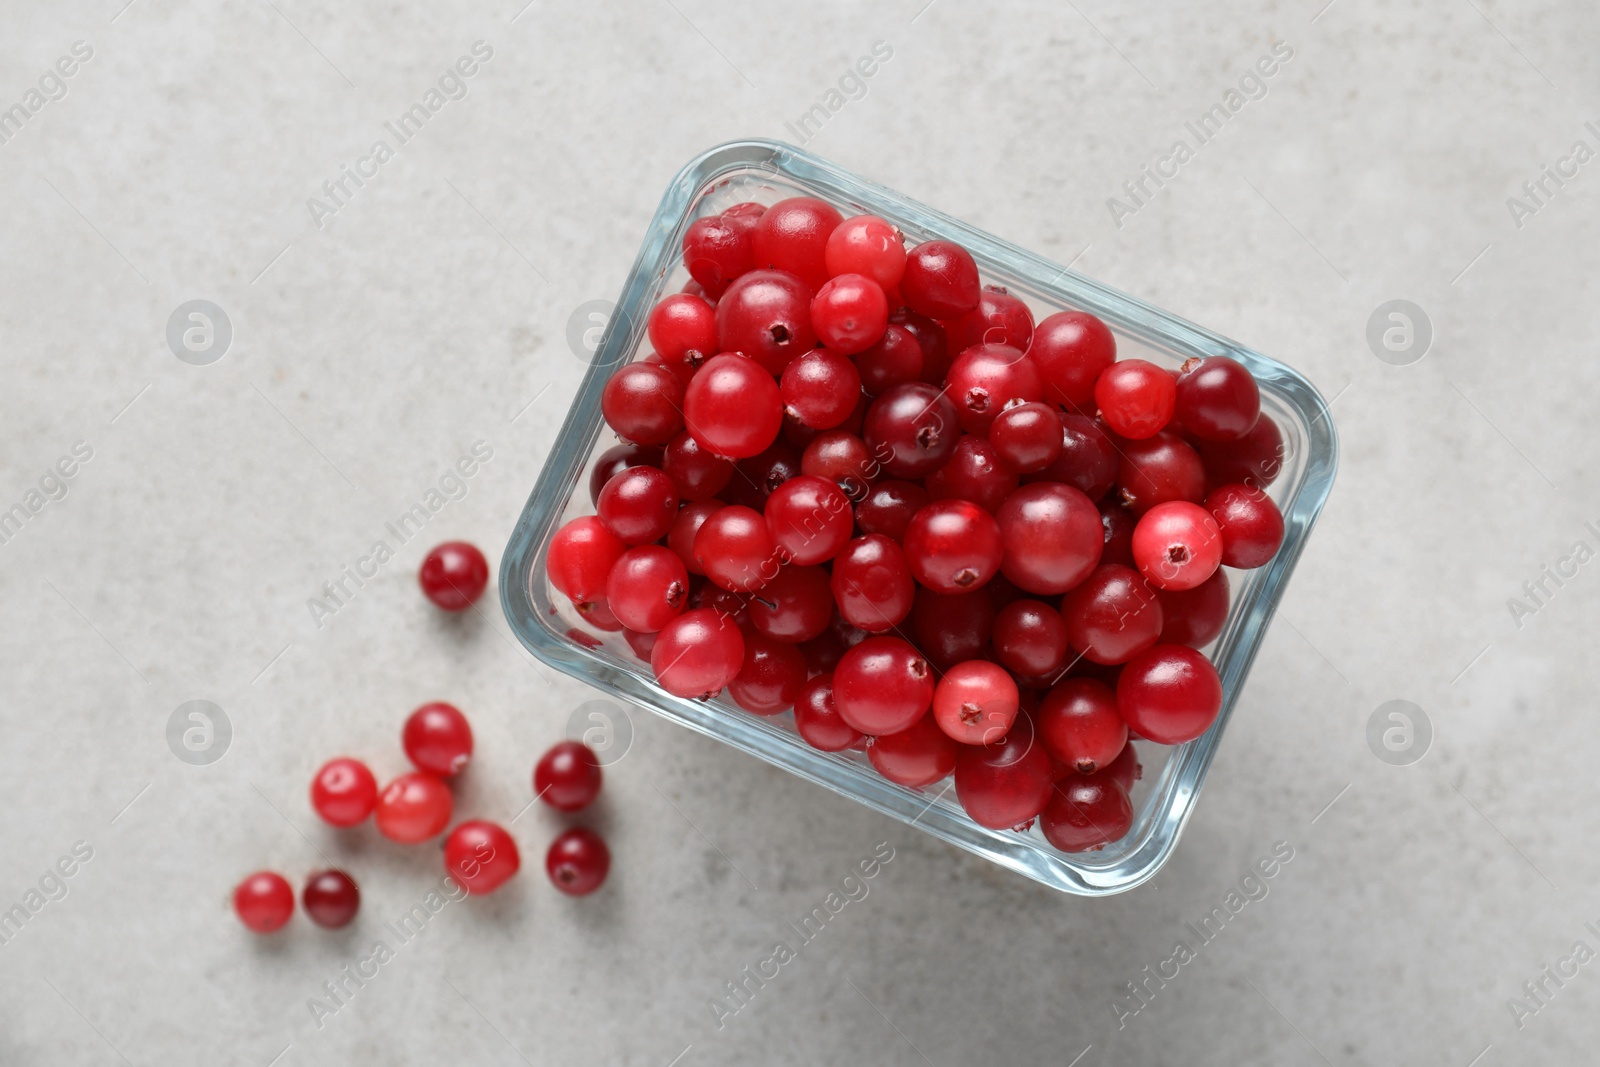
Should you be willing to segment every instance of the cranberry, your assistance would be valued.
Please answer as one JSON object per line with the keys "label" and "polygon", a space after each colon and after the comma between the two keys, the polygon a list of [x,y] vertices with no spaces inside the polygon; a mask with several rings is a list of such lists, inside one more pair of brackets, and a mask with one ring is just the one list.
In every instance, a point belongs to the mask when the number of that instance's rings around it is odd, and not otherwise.
{"label": "cranberry", "polygon": [[1132,537],[1136,522],[1134,515],[1126,508],[1117,503],[1107,500],[1098,504],[1104,536],[1101,562],[1106,564],[1115,563],[1130,567],[1136,567],[1132,553]]}
{"label": "cranberry", "polygon": [[861,500],[880,473],[880,468],[867,446],[860,436],[845,430],[835,430],[822,433],[807,446],[801,460],[801,470],[803,474],[826,479],[836,484],[850,500]]}
{"label": "cranberry", "polygon": [[705,519],[695,537],[693,551],[702,571],[721,588],[737,592],[746,592],[760,588],[775,575],[781,561],[766,520],[760,512],[740,505],[729,505],[713,512]]}
{"label": "cranberry", "polygon": [[610,868],[610,853],[603,839],[592,830],[580,827],[567,830],[556,838],[546,855],[546,871],[553,885],[562,892],[572,896],[584,896],[597,890],[605,880]]}
{"label": "cranberry", "polygon": [[796,730],[807,743],[821,751],[836,752],[855,747],[864,740],[864,735],[846,723],[838,713],[834,701],[831,671],[811,679],[804,684],[794,703],[794,719]]}
{"label": "cranberry", "polygon": [[908,728],[928,711],[935,687],[932,669],[924,658],[909,643],[898,637],[878,636],[867,638],[844,654],[834,672],[835,707],[847,723],[864,734],[875,735],[895,733]]}
{"label": "cranberry", "polygon": [[897,227],[876,216],[861,215],[844,220],[833,229],[826,242],[824,252],[825,265],[828,275],[859,274],[869,277],[886,290],[898,286],[905,269],[906,255],[902,236]]}
{"label": "cranberry", "polygon": [[607,602],[621,625],[639,632],[658,632],[685,607],[688,596],[688,572],[681,558],[669,548],[656,545],[643,545],[629,549],[614,566],[608,581]]}
{"label": "cranberry", "polygon": [[915,590],[912,574],[899,544],[887,536],[872,534],[850,541],[834,562],[831,579],[832,596],[842,617],[851,624],[865,631],[876,633],[888,631],[901,622],[911,611]]}
{"label": "cranberry", "polygon": [[901,478],[922,478],[944,464],[952,455],[959,437],[959,427],[955,406],[943,391],[925,383],[905,383],[891,388],[875,399],[868,409],[863,428],[863,436],[873,456],[888,474]]}
{"label": "cranberry", "polygon": [[259,871],[250,875],[238,884],[233,895],[233,906],[241,922],[252,931],[262,934],[272,933],[283,927],[292,917],[294,906],[294,894],[291,886],[280,874],[268,871]]}
{"label": "cranberry", "polygon": [[584,602],[574,602],[574,608],[585,623],[592,627],[607,632],[617,632],[625,628],[616,617],[607,600],[604,597]]}
{"label": "cranberry", "polygon": [[765,508],[765,519],[773,541],[779,550],[789,561],[804,565],[818,564],[834,557],[850,539],[853,527],[850,501],[835,483],[815,476],[801,475],[784,482],[768,498]]}
{"label": "cranberry", "polygon": [[1134,746],[1130,741],[1110,764],[1097,773],[1115,782],[1127,793],[1131,795],[1136,782],[1142,775],[1142,769]]}
{"label": "cranberry", "polygon": [[1144,440],[1123,442],[1118,477],[1121,502],[1139,516],[1160,503],[1178,500],[1200,503],[1205,487],[1204,469],[1199,456],[1191,446],[1175,433],[1164,431]]}
{"label": "cranberry", "polygon": [[1087,312],[1065,311],[1050,315],[1037,324],[1028,353],[1041,374],[1048,399],[1081,413],[1092,414],[1095,408],[1095,383],[1102,373],[1116,361],[1115,337],[1102,321]]}
{"label": "cranberry", "polygon": [[1016,471],[1026,473],[1044,470],[1050,466],[1062,452],[1064,440],[1063,421],[1052,408],[1042,402],[1032,401],[1007,407],[996,415],[988,431],[988,439],[996,455]]}
{"label": "cranberry", "polygon": [[613,476],[602,490],[597,505],[597,514],[606,527],[627,545],[638,545],[656,541],[667,534],[677,513],[678,500],[672,480],[658,468],[641,466],[628,468]]}
{"label": "cranberry", "polygon": [[931,705],[934,718],[940,728],[952,739],[964,745],[988,745],[1004,738],[1017,717],[1019,694],[1017,684],[1008,671],[997,664],[984,660],[968,660],[950,667],[936,686]]}
{"label": "cranberry", "polygon": [[989,344],[1004,345],[1024,352],[1029,349],[1034,329],[1032,313],[1023,301],[1010,294],[1002,286],[986,285],[981,288],[978,306],[972,312],[946,323],[946,330],[952,346],[958,351],[977,345]]}
{"label": "cranberry", "polygon": [[659,686],[676,696],[697,698],[714,696],[738,675],[744,661],[744,642],[737,623],[710,608],[695,608],[681,614],[661,630],[651,654],[651,664]]}
{"label": "cranberry", "polygon": [[486,895],[493,892],[517,873],[520,867],[520,853],[513,838],[505,829],[494,823],[482,820],[470,820],[459,825],[448,835],[444,847],[444,861],[447,872],[471,895]]}
{"label": "cranberry", "polygon": [[922,381],[937,386],[942,385],[951,360],[957,352],[952,352],[947,335],[942,325],[932,318],[918,314],[906,308],[900,308],[891,314],[890,323],[903,329],[917,341],[922,351]]}
{"label": "cranberry", "polygon": [[687,229],[683,242],[683,256],[685,265],[694,280],[702,286],[707,296],[719,299],[733,281],[754,268],[753,231],[760,214],[752,217],[733,214],[731,209],[721,215],[698,219]]}
{"label": "cranberry", "polygon": [[656,305],[647,319],[647,332],[651,343],[666,364],[681,363],[696,369],[719,351],[715,314],[711,304],[702,297],[680,293],[667,296]]}
{"label": "cranberry", "polygon": [[661,466],[663,462],[663,452],[661,448],[624,442],[609,448],[596,459],[589,478],[589,493],[592,504],[597,503],[599,494],[608,480],[622,470],[636,466]]}
{"label": "cranberry", "polygon": [[978,434],[966,434],[960,438],[949,461],[926,478],[926,489],[933,499],[960,499],[975,503],[992,514],[1019,485],[1017,472],[1000,458],[989,439]]}
{"label": "cranberry", "polygon": [[371,814],[376,803],[377,787],[374,776],[363,762],[349,757],[341,757],[329,761],[320,768],[313,779],[310,792],[312,807],[323,820],[336,827],[347,828],[360,824]]}
{"label": "cranberry", "polygon": [[1030,599],[1018,599],[998,609],[993,625],[992,638],[996,660],[1010,670],[1024,677],[1047,677],[1059,671],[1066,661],[1069,641],[1067,626],[1060,612],[1043,602]]}
{"label": "cranberry", "polygon": [[912,573],[921,583],[938,592],[955,593],[978,589],[1000,569],[1002,554],[1002,529],[994,517],[977,505],[966,500],[934,500],[918,511],[907,528],[903,545]]}
{"label": "cranberry", "polygon": [[1175,745],[1195,739],[1205,733],[1215,721],[1219,713],[1223,694],[1220,679],[1214,667],[1202,653],[1183,645],[1157,645],[1133,659],[1124,668],[1116,688],[1119,712],[1130,728],[1140,736],[1162,744]]}
{"label": "cranberry", "polygon": [[900,287],[906,304],[915,313],[935,319],[953,319],[973,311],[978,307],[981,295],[978,269],[970,253],[953,241],[933,240],[917,245],[908,252]]}
{"label": "cranberry", "polygon": [[1134,557],[1139,569],[1152,584],[1162,589],[1184,590],[1196,587],[1211,577],[1221,562],[1224,541],[1216,520],[1202,507],[1182,500],[1156,505],[1140,519],[1134,531],[1132,546]]}
{"label": "cranberry", "polygon": [[377,828],[383,836],[403,844],[419,843],[435,836],[449,823],[453,808],[453,800],[450,792],[438,777],[428,773],[414,772],[402,775],[390,782],[380,793],[375,810]]}
{"label": "cranberry", "polygon": [[1103,775],[1090,776],[1074,773],[1056,782],[1052,797],[1042,813],[1040,825],[1045,838],[1057,849],[1071,853],[1097,850],[1126,836],[1133,823],[1132,806],[1124,790],[1114,781]]}
{"label": "cranberry", "polygon": [[588,601],[604,595],[610,570],[628,546],[607,528],[597,516],[584,516],[572,520],[561,527],[553,538],[545,558],[547,574],[553,586],[575,602]]}
{"label": "cranberry", "polygon": [[1183,363],[1176,385],[1175,416],[1185,431],[1199,438],[1210,440],[1238,440],[1246,436],[1254,426],[1260,414],[1259,388],[1252,374],[1235,360],[1221,356],[1192,358]]}
{"label": "cranberry", "polygon": [[712,358],[700,369],[685,392],[684,419],[689,433],[714,454],[736,459],[757,455],[775,441],[782,426],[782,398],[778,385],[761,365],[740,355],[726,353]]}
{"label": "cranberry", "polygon": [[473,753],[473,735],[467,719],[459,709],[446,702],[431,702],[418,707],[407,719],[402,730],[402,743],[407,756],[419,770],[441,777],[451,777],[466,767]]}
{"label": "cranberry", "polygon": [[776,641],[752,630],[744,633],[744,658],[740,671],[728,685],[729,696],[743,709],[759,715],[774,715],[791,708],[807,678],[807,671],[803,655],[794,645]]}
{"label": "cranberry", "polygon": [[[798,643],[812,640],[826,631],[831,620],[834,607],[828,572],[821,567],[789,564],[782,567],[748,604],[748,621],[757,632],[778,641]],[[837,574],[839,563],[835,561],[834,568]]]}
{"label": "cranberry", "polygon": [[1044,810],[1052,795],[1051,763],[1043,745],[1036,744],[1032,720],[1023,715],[1007,735],[981,747],[961,747],[954,770],[956,797],[972,820],[982,826],[997,830],[1019,827],[1030,822]]}
{"label": "cranberry", "polygon": [[[804,642],[799,646],[806,659],[808,671],[811,675],[830,674],[850,645],[832,625],[816,638]],[[865,637],[864,631],[857,631]]]}
{"label": "cranberry", "polygon": [[698,368],[682,361],[669,363],[664,360],[659,353],[651,352],[646,354],[640,362],[658,368],[667,370],[676,380],[680,387],[686,387]]}
{"label": "cranberry", "polygon": [[671,480],[677,496],[682,501],[698,501],[717,496],[728,483],[734,472],[734,465],[727,459],[714,454],[689,433],[683,431],[669,442],[663,452],[658,466]]}
{"label": "cranberry", "polygon": [[736,475],[723,494],[728,503],[736,503],[761,510],[774,490],[786,482],[802,473],[801,455],[795,447],[780,438],[758,455],[740,461],[736,466]]}
{"label": "cranberry", "polygon": [[1004,546],[1002,569],[1009,580],[1023,590],[1038,595],[1062,593],[1082,582],[1098,563],[1104,538],[1099,513],[1092,501],[1079,490],[1060,483],[1040,482],[1021,487],[1009,496],[995,516]]}
{"label": "cranberry", "polygon": [[788,364],[782,372],[780,389],[787,413],[808,427],[819,430],[830,429],[845,421],[854,409],[861,393],[862,379],[855,364],[842,353],[826,349],[809,351]]}
{"label": "cranberry", "polygon": [[1155,593],[1137,570],[1117,564],[1102,564],[1087,579],[1064,597],[1061,608],[1071,645],[1092,662],[1106,665],[1124,663],[1157,642],[1163,626],[1162,607]]}
{"label": "cranberry", "polygon": [[1263,489],[1276,479],[1289,455],[1280,429],[1269,416],[1262,414],[1254,426],[1243,438],[1233,441],[1201,441],[1200,449],[1208,482],[1215,486],[1243,482]]}
{"label": "cranberry", "polygon": [[819,288],[811,301],[810,310],[813,328],[819,340],[830,349],[849,355],[864,351],[883,337],[888,318],[889,305],[882,289],[874,280],[858,274],[843,274],[830,279]]}
{"label": "cranberry", "polygon": [[937,667],[944,669],[966,660],[982,658],[987,651],[997,611],[987,588],[965,593],[941,594],[925,587],[917,590],[911,614],[912,630],[918,645]]}
{"label": "cranberry", "polygon": [[467,542],[454,541],[436,545],[425,557],[419,570],[419,583],[425,595],[437,606],[448,611],[461,611],[471,606],[483,593],[489,578],[488,563],[479,549]]}
{"label": "cranberry", "polygon": [[635,656],[647,664],[656,639],[656,633],[646,633],[624,629],[624,639]]}
{"label": "cranberry", "polygon": [[1277,506],[1262,490],[1242,484],[1231,484],[1214,490],[1205,498],[1204,507],[1216,520],[1222,539],[1222,565],[1246,569],[1260,567],[1271,560],[1282,543],[1284,535],[1284,522]]}
{"label": "cranberry", "polygon": [[969,433],[986,434],[995,417],[1009,404],[1041,400],[1043,393],[1037,369],[1020,349],[1001,344],[981,344],[966,349],[952,363],[947,374],[946,387],[954,403],[961,426]]}
{"label": "cranberry", "polygon": [[1166,426],[1173,416],[1176,394],[1176,383],[1170,371],[1144,360],[1130,359],[1116,362],[1102,372],[1095,386],[1094,397],[1102,416],[1114,432],[1133,441],[1150,437]]}
{"label": "cranberry", "polygon": [[868,758],[880,775],[892,782],[912,788],[921,788],[944,779],[954,771],[960,746],[941,731],[931,715],[924,715],[902,731],[874,736],[868,741],[867,752]]}
{"label": "cranberry", "polygon": [[825,251],[830,236],[843,220],[841,214],[830,205],[814,197],[794,197],[772,204],[761,217],[754,231],[754,249],[757,264],[791,272],[815,290],[828,279],[830,273],[825,260]]}
{"label": "cranberry", "polygon": [[892,387],[921,379],[924,365],[923,347],[903,325],[889,323],[877,341],[854,356],[854,364],[858,371],[862,390],[870,396],[878,396]]}
{"label": "cranberry", "polygon": [[1051,481],[1064,483],[1080,490],[1092,500],[1098,501],[1111,489],[1118,476],[1120,455],[1117,445],[1098,420],[1081,415],[1063,412],[1059,414],[1061,446],[1058,457],[1044,469],[1025,478],[1026,482]]}
{"label": "cranberry", "polygon": [[661,446],[671,440],[683,428],[684,383],[664,366],[645,362],[635,362],[619,368],[609,379],[602,390],[601,409],[605,422],[623,439],[640,445]]}
{"label": "cranberry", "polygon": [[712,499],[688,503],[681,508],[667,536],[667,545],[683,562],[690,575],[704,575],[693,553],[694,540],[707,517],[724,506],[723,501]]}
{"label": "cranberry", "polygon": [[591,804],[599,795],[603,782],[603,771],[595,754],[585,743],[569,740],[556,743],[542,755],[535,765],[532,780],[535,797],[563,812],[575,812]]}
{"label": "cranberry", "polygon": [[1124,750],[1128,736],[1126,724],[1119,714],[1115,692],[1102,682],[1090,678],[1077,677],[1064,680],[1052,688],[1041,703],[1037,723],[1041,739],[1051,756],[1080,773],[1091,774],[1110,766]]}
{"label": "cranberry", "polygon": [[855,509],[855,522],[865,534],[882,534],[897,541],[902,539],[913,515],[931,500],[927,490],[915,483],[891,478],[870,487]]}
{"label": "cranberry", "polygon": [[302,906],[311,920],[321,927],[335,929],[347,926],[355,917],[360,907],[360,892],[356,883],[342,871],[330,869],[312,873],[308,878],[302,892]]}
{"label": "cranberry", "polygon": [[748,597],[744,594],[724,589],[709,582],[702,582],[697,585],[691,583],[689,608],[709,608],[738,626],[744,626],[748,621]]}
{"label": "cranberry", "polygon": [[1229,603],[1229,585],[1226,572],[1219,568],[1209,579],[1190,590],[1158,590],[1164,621],[1159,642],[1182,644],[1197,648],[1204,647],[1220,635],[1226,622]]}

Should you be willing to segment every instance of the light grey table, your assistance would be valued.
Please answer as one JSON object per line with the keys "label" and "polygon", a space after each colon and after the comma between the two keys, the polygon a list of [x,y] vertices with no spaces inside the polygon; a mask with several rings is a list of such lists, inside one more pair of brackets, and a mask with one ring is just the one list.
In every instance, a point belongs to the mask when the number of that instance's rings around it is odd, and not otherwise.
{"label": "light grey table", "polygon": [[[1593,624],[1600,594],[1594,353],[1600,237],[1600,74],[1594,13],[1575,3],[1226,3],[1186,16],[1099,1],[983,9],[942,0],[799,12],[791,5],[467,3],[416,5],[101,0],[0,10],[0,108],[0,186],[0,508],[24,507],[1,544],[0,906],[38,905],[0,947],[0,1063],[18,1064],[846,1063],[1573,1064],[1593,1061],[1600,990],[1597,929]],[[796,140],[844,165],[1296,365],[1332,399],[1344,450],[1338,485],[1269,635],[1183,844],[1153,884],[1102,902],[1062,897],[642,712],[595,814],[617,858],[602,894],[568,901],[545,883],[539,859],[563,820],[528,804],[530,765],[592,691],[533,668],[494,607],[447,620],[417,595],[414,568],[435,540],[469,538],[497,557],[584,369],[567,340],[576,309],[615,296],[665,182],[700,148],[750,133]],[[514,822],[525,872],[494,899],[448,905],[409,943],[386,932],[442,875],[437,853],[322,828],[304,799],[311,770],[340,751],[366,755],[384,777],[402,769],[397,726],[413,705],[441,696],[468,710],[480,742],[459,810]],[[365,906],[354,928],[255,939],[228,914],[229,887],[261,865],[299,876],[329,860],[359,873]],[[894,852],[870,887],[736,1011],[711,1006],[882,842]],[[1172,980],[1146,979],[1274,846],[1294,857]],[[223,759],[190,766],[168,749],[168,719],[188,700],[213,701],[232,725]],[[1368,747],[1368,719],[1397,698],[1420,706],[1432,736],[1421,761],[1395,767]],[[475,445],[492,453],[409,541],[385,535]],[[191,336],[191,363],[175,358],[167,323],[193,299],[222,308],[232,336]],[[1432,337],[1370,347],[1368,319],[1397,298],[1418,307]],[[382,939],[394,956],[320,1018],[307,1005]],[[355,566],[376,574],[317,613],[307,603]],[[889,53],[869,80],[844,77],[874,47]],[[1147,982],[1148,1006],[1119,1016],[1129,982]],[[427,123],[390,131],[419,102]],[[362,565],[381,538],[394,559]]]}

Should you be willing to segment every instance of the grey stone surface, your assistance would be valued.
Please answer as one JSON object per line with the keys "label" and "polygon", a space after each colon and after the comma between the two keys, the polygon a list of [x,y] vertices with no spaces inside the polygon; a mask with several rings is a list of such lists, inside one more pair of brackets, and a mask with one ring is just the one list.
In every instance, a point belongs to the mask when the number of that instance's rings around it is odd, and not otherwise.
{"label": "grey stone surface", "polygon": [[[1185,13],[1130,4],[874,5],[547,4],[98,3],[0,5],[0,105],[41,104],[0,147],[0,504],[47,501],[1,549],[0,906],[53,895],[0,950],[0,1063],[19,1064],[841,1063],[1570,1064],[1593,1062],[1600,973],[1592,962],[1515,1016],[1507,1001],[1597,935],[1593,630],[1600,579],[1587,562],[1535,606],[1521,590],[1600,526],[1594,419],[1599,160],[1534,201],[1521,190],[1582,140],[1600,149],[1600,72],[1593,11],[1573,3],[1223,2]],[[494,608],[446,620],[416,594],[414,568],[434,540],[467,537],[497,557],[581,376],[565,335],[574,308],[615,295],[665,182],[697,150],[740,135],[780,136],[880,39],[894,56],[809,142],[824,156],[1296,365],[1332,399],[1344,449],[1340,480],[1269,636],[1181,848],[1155,882],[1112,900],[1067,899],[644,713],[595,813],[617,856],[610,885],[588,901],[559,898],[539,862],[562,820],[538,807],[516,819],[525,873],[496,898],[450,905],[319,1028],[307,1005],[436,882],[438,854],[320,827],[304,799],[310,773],[336,752],[367,755],[383,777],[399,772],[398,722],[423,699],[452,698],[473,717],[481,753],[460,793],[460,812],[509,819],[527,804],[531,763],[593,691],[532,667]],[[346,932],[251,937],[227,911],[233,881],[263,865],[297,877],[327,861],[350,867],[365,890],[362,918]],[[882,841],[895,852],[870,889],[719,1029],[708,1005]],[[443,510],[319,629],[305,606],[479,440],[494,454]],[[319,227],[306,206],[481,39],[494,54],[429,123]],[[1116,223],[1108,204],[1277,42],[1294,53],[1153,199]],[[1279,842],[1294,859],[1124,1027],[1112,1005]],[[1366,729],[1378,705],[1403,698],[1430,716],[1432,750],[1409,767],[1376,759]],[[1368,316],[1397,298],[1424,308],[1434,334],[1425,358],[1398,366],[1368,349]],[[229,349],[208,366],[174,356],[167,320],[189,300],[213,301],[232,322]],[[232,728],[224,758],[195,766],[168,746],[173,709],[199,699],[223,708]],[[94,53],[58,84],[46,76],[79,40]]]}

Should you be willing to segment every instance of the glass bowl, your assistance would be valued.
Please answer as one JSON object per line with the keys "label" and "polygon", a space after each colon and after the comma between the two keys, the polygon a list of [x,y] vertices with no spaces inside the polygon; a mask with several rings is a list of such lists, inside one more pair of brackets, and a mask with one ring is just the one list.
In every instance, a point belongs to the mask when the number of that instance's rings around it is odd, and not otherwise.
{"label": "glass bowl", "polygon": [[[1306,378],[1282,364],[783,143],[749,139],[712,148],[687,163],[667,189],[548,459],[505,550],[500,571],[500,594],[509,623],[528,650],[550,666],[1054,888],[1087,897],[1128,890],[1153,876],[1171,854],[1192,810],[1271,616],[1332,485],[1337,461],[1337,440],[1326,403]],[[1207,651],[1221,675],[1225,695],[1220,715],[1206,735],[1174,748],[1137,742],[1143,775],[1133,791],[1134,823],[1126,837],[1095,852],[1068,854],[1053,849],[1035,826],[1026,832],[988,830],[971,821],[956,802],[950,780],[916,791],[881,778],[860,752],[827,753],[811,748],[795,733],[791,713],[759,718],[726,701],[676,698],[654,684],[650,666],[634,657],[621,635],[592,629],[548,583],[543,563],[552,535],[566,521],[591,511],[586,476],[596,454],[614,442],[601,420],[601,389],[614,368],[648,354],[644,324],[654,302],[689,280],[680,256],[683,234],[695,219],[748,199],[768,203],[797,194],[830,201],[845,214],[874,213],[898,225],[912,243],[937,237],[956,240],[974,255],[986,283],[999,283],[1031,306],[1036,318],[1063,309],[1083,309],[1103,319],[1116,334],[1119,358],[1137,357],[1173,367],[1190,357],[1226,355],[1247,366],[1259,383],[1263,411],[1277,422],[1285,438],[1282,471],[1269,489],[1285,518],[1283,547],[1267,567],[1228,574],[1233,597],[1224,631]]]}

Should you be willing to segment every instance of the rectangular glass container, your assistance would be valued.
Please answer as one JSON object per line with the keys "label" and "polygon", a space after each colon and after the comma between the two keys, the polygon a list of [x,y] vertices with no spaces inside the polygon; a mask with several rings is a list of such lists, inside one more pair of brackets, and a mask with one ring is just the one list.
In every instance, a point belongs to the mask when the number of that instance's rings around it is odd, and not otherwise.
{"label": "rectangular glass container", "polygon": [[[500,571],[502,608],[519,639],[540,660],[596,688],[685,725],[1056,889],[1089,897],[1126,891],[1153,876],[1171,854],[1194,805],[1270,619],[1333,483],[1338,443],[1326,403],[1306,378],[1278,362],[785,144],[749,139],[712,148],[689,162],[668,187],[555,444],[505,550]],[[1278,423],[1285,439],[1281,473],[1268,490],[1285,516],[1283,547],[1265,568],[1229,572],[1232,600],[1224,631],[1206,651],[1221,674],[1225,697],[1218,720],[1204,736],[1176,747],[1137,742],[1144,773],[1131,796],[1136,816],[1124,839],[1091,853],[1064,854],[1049,846],[1036,826],[1025,832],[988,830],[971,821],[956,802],[949,780],[917,791],[883,780],[859,752],[827,753],[811,748],[795,733],[791,714],[755,717],[726,700],[700,701],[675,697],[654,684],[650,667],[633,656],[622,637],[590,628],[547,582],[543,559],[552,536],[564,522],[592,511],[586,490],[590,463],[612,440],[602,441],[601,391],[614,369],[649,352],[644,323],[655,302],[689,280],[681,258],[682,235],[693,220],[747,200],[769,203],[795,195],[815,196],[833,204],[845,215],[872,213],[897,224],[912,244],[937,237],[957,241],[973,254],[986,284],[1002,284],[1041,317],[1062,309],[1086,310],[1104,320],[1116,335],[1119,358],[1137,357],[1174,367],[1191,357],[1226,355],[1247,366],[1259,383],[1263,411]]]}

